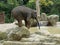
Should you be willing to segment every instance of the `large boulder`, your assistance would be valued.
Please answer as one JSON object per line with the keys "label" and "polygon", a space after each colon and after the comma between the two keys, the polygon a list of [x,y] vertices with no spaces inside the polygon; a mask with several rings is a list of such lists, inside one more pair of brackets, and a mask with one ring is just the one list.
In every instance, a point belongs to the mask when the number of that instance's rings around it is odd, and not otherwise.
{"label": "large boulder", "polygon": [[1,32],[0,30],[0,40],[6,39],[7,37],[7,33],[5,32]]}
{"label": "large boulder", "polygon": [[29,28],[27,28],[24,26],[20,27],[19,27],[8,29],[9,30],[8,33],[7,38],[8,36],[8,40],[12,40],[12,41],[16,40],[17,41],[21,40],[21,38],[25,37],[25,38],[29,37],[30,33],[28,29]]}
{"label": "large boulder", "polygon": [[51,15],[49,16],[48,17],[48,24],[46,25],[50,26],[48,25],[52,26],[56,25],[56,21],[57,23],[59,19],[59,16],[57,15]]}
{"label": "large boulder", "polygon": [[59,20],[59,16],[57,15],[51,15],[47,17],[49,18],[47,19],[51,18],[49,19],[54,19],[57,23]]}
{"label": "large boulder", "polygon": [[31,19],[30,21],[31,23],[31,27],[33,27],[37,26],[37,21],[35,19]]}
{"label": "large boulder", "polygon": [[43,21],[47,21],[47,15],[44,13],[41,14],[41,19],[39,20]]}

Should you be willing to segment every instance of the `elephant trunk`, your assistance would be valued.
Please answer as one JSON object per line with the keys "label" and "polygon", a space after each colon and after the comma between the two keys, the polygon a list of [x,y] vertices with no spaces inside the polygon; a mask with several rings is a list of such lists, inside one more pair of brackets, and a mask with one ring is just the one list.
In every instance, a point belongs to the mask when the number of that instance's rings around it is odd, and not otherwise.
{"label": "elephant trunk", "polygon": [[37,24],[40,30],[40,24],[38,19],[36,17]]}

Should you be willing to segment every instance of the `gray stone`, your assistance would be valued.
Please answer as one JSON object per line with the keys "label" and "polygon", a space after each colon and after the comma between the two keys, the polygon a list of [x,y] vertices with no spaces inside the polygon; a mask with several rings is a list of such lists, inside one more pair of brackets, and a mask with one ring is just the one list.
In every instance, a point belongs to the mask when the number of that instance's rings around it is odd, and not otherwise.
{"label": "gray stone", "polygon": [[40,42],[40,35],[34,34],[32,34],[32,36],[31,34],[29,38],[22,38],[21,41],[24,42]]}
{"label": "gray stone", "polygon": [[8,36],[8,40],[17,40],[17,41],[21,40],[21,38],[25,37],[25,38],[29,37],[30,33],[28,29],[24,26],[20,27],[18,27],[10,29],[7,30],[9,30],[8,33],[7,38]]}
{"label": "gray stone", "polygon": [[52,15],[48,16],[48,23],[49,21],[52,26],[56,25],[56,21],[57,23],[59,19],[59,16],[57,15]]}
{"label": "gray stone", "polygon": [[48,22],[49,21],[40,21],[40,25],[43,26],[47,26]]}
{"label": "gray stone", "polygon": [[41,16],[41,21],[47,21],[47,15],[44,13],[42,13]]}
{"label": "gray stone", "polygon": [[32,36],[31,34],[29,38],[22,38],[21,41],[24,42],[44,42],[46,37],[42,35],[34,34],[32,34]]}
{"label": "gray stone", "polygon": [[45,43],[47,42],[43,43],[43,45],[55,45],[57,43]]}
{"label": "gray stone", "polygon": [[5,32],[1,32],[0,30],[0,40],[6,39],[7,37],[7,33]]}
{"label": "gray stone", "polygon": [[24,42],[12,41],[6,41],[2,44],[5,45],[40,45],[42,43],[38,42]]}
{"label": "gray stone", "polygon": [[31,19],[30,21],[31,23],[31,27],[36,27],[37,25],[37,21],[35,19]]}

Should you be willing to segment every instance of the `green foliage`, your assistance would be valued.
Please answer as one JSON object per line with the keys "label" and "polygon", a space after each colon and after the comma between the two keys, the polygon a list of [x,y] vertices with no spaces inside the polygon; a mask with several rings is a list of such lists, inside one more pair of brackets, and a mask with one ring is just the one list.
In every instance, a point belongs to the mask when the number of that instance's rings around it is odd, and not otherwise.
{"label": "green foliage", "polygon": [[36,6],[34,2],[29,2],[29,3],[25,5],[28,7],[34,9],[36,9]]}
{"label": "green foliage", "polygon": [[14,0],[7,0],[7,3],[10,4],[14,4],[13,1]]}
{"label": "green foliage", "polygon": [[[52,1],[48,0],[42,0],[40,1],[41,13],[44,12],[48,14],[49,13],[50,13],[53,3]],[[36,9],[36,5],[35,2],[36,4],[35,0],[29,0],[29,4],[28,2],[27,6],[33,9]]]}
{"label": "green foliage", "polygon": [[[40,0],[40,5],[45,5],[46,6],[53,5],[53,2],[50,0]],[[29,2],[33,2],[32,3],[37,1],[35,0],[29,0]]]}
{"label": "green foliage", "polygon": [[23,5],[27,4],[29,1],[30,0],[23,0]]}
{"label": "green foliage", "polygon": [[[5,14],[5,21],[8,22],[12,22],[10,21],[9,21],[10,15],[11,17],[10,13],[12,9],[13,7],[14,9],[14,5],[8,4],[9,3],[0,2],[0,12],[3,12],[4,10]],[[8,16],[6,15],[9,14]]]}
{"label": "green foliage", "polygon": [[[60,0],[52,0],[54,3],[52,6],[50,14],[55,14],[59,15],[59,16],[60,18],[60,5]],[[59,21],[60,19],[59,18]]]}
{"label": "green foliage", "polygon": [[5,22],[8,23],[15,21],[13,20],[15,19],[11,17],[11,10],[15,7],[19,5],[17,1],[15,0],[7,0],[6,4],[4,1],[0,2],[0,12],[6,11],[5,12]]}
{"label": "green foliage", "polygon": [[[27,6],[28,7],[33,8],[31,9],[36,9],[36,3],[35,5],[36,1],[35,3],[36,0],[0,0],[0,12],[4,11],[5,13],[5,21],[6,23],[10,23],[14,21],[13,15],[12,17],[11,14],[11,10],[15,7],[20,5],[24,5],[23,4]],[[41,11],[39,12],[44,13],[42,12],[49,14],[47,15],[54,14],[58,14],[60,17],[60,0],[40,0],[40,7]]]}
{"label": "green foliage", "polygon": [[43,13],[43,12],[47,14],[50,14],[51,12],[52,5],[47,6],[41,5],[41,13]]}
{"label": "green foliage", "polygon": [[[11,16],[11,11],[13,8],[20,5],[23,5],[23,3],[25,3],[26,4],[29,0],[25,0],[25,1],[24,0],[0,0],[0,12],[2,12],[5,11],[5,21],[6,23],[10,23],[13,22],[14,20],[13,16]],[[24,1],[24,2],[23,1]],[[26,2],[26,3],[25,2]]]}

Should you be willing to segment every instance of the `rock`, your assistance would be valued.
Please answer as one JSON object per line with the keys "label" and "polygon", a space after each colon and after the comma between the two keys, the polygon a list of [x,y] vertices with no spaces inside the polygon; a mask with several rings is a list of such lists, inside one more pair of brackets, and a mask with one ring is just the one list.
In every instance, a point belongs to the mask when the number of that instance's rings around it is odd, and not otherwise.
{"label": "rock", "polygon": [[[13,24],[18,25],[18,21],[16,19],[13,23]],[[22,26],[25,26],[25,22],[26,21],[22,20]]]}
{"label": "rock", "polygon": [[0,30],[0,40],[6,39],[7,37],[7,33],[5,32],[1,32]]}
{"label": "rock", "polygon": [[20,38],[27,37],[25,38],[29,37],[30,33],[28,29],[24,26],[20,27],[18,27],[10,29],[7,30],[9,30],[7,34],[9,35],[7,35],[8,39],[9,40],[14,40],[18,41],[22,39]]}
{"label": "rock", "polygon": [[47,21],[47,15],[44,13],[42,13],[41,16],[41,21]]}
{"label": "rock", "polygon": [[60,38],[60,34],[54,34],[53,36],[57,38]]}
{"label": "rock", "polygon": [[37,39],[37,38],[41,39],[45,39],[46,37],[47,36],[36,34],[31,34],[30,37]]}
{"label": "rock", "polygon": [[34,19],[29,20],[31,21],[31,27],[36,27],[37,25],[37,21]]}
{"label": "rock", "polygon": [[37,32],[35,32],[36,34],[43,35],[47,36],[51,34],[50,33],[46,28],[44,30],[43,28],[45,27],[43,27]]}
{"label": "rock", "polygon": [[33,42],[35,40],[32,38],[23,38],[19,41],[24,42]]}
{"label": "rock", "polygon": [[4,41],[5,40],[0,40],[0,45],[3,45]]}
{"label": "rock", "polygon": [[39,39],[40,35],[35,34],[31,34],[29,38],[22,38],[21,41],[24,42],[40,42],[40,37]]}
{"label": "rock", "polygon": [[48,22],[49,21],[40,21],[39,24],[40,22],[40,26],[47,26]]}
{"label": "rock", "polygon": [[45,40],[45,42],[51,42],[49,43],[54,42],[53,38],[48,38],[48,36]]}
{"label": "rock", "polygon": [[48,24],[46,25],[51,26],[53,26],[57,24],[55,23],[59,20],[59,16],[57,15],[51,15],[49,16],[48,17]]}
{"label": "rock", "polygon": [[50,32],[49,31],[45,29],[46,30],[40,30],[41,33],[45,35],[50,35]]}
{"label": "rock", "polygon": [[41,45],[55,45],[55,43],[44,43]]}
{"label": "rock", "polygon": [[60,27],[60,21],[59,23],[58,21],[56,26],[59,27]]}
{"label": "rock", "polygon": [[38,42],[24,42],[12,41],[6,41],[2,44],[5,45],[40,45],[42,43]]}
{"label": "rock", "polygon": [[46,37],[41,35],[35,34],[31,34],[29,38],[22,38],[21,41],[24,42],[42,42],[43,41],[44,42]]}

